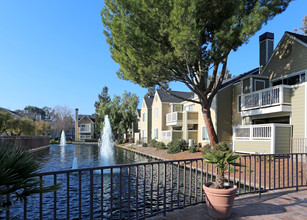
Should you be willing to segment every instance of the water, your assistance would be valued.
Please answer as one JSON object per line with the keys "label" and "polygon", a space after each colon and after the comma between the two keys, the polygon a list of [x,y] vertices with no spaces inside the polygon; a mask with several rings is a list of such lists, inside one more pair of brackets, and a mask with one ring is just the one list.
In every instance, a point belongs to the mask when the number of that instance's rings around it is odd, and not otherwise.
{"label": "water", "polygon": [[65,146],[66,144],[66,138],[64,130],[62,130],[60,142],[60,146]]}
{"label": "water", "polygon": [[[57,145],[51,145],[49,149],[36,155],[36,160],[40,162],[42,166],[40,172],[67,170],[71,169],[73,164],[77,162],[78,168],[96,167],[100,166],[100,146],[96,145],[78,145],[68,144],[64,147]],[[101,199],[103,199],[104,214],[107,220],[109,214],[110,206],[110,180],[111,176],[109,170],[103,173],[103,183],[101,183],[101,173],[94,173],[93,180],[94,178],[94,210],[95,216],[99,216],[100,210]],[[114,164],[125,164],[156,161],[154,159],[140,155],[124,149],[115,147],[113,157]],[[70,210],[71,219],[78,218],[79,192],[79,174],[76,172],[70,174],[69,178]],[[61,187],[57,192],[57,219],[66,219],[67,195],[67,178],[66,174],[57,174],[57,183],[62,183]],[[82,172],[81,179],[82,187],[82,219],[89,219],[89,201],[90,189],[89,185],[90,181],[90,177],[89,172]],[[35,195],[28,198],[27,213],[28,219],[39,219],[39,195]],[[43,193],[43,219],[53,219],[53,193]],[[113,193],[114,199],[113,208],[118,210],[118,198],[119,192],[118,190],[120,177],[118,169],[114,169],[113,176]],[[23,203],[18,202],[10,209],[11,219],[23,219]],[[44,182],[44,186],[52,185],[54,181],[53,175],[43,177]],[[128,181],[127,169],[123,169],[123,185]],[[127,189],[123,189],[123,201],[126,205],[125,211],[127,208]],[[136,171],[132,168],[129,174],[133,175]],[[5,215],[0,210],[0,219]],[[131,189],[135,183],[134,179],[131,183]],[[103,187],[103,196],[101,196],[101,190]],[[132,193],[135,192],[132,188]]]}
{"label": "water", "polygon": [[101,133],[101,140],[99,144],[100,156],[100,164],[101,166],[114,165],[115,161],[114,160],[114,149],[113,136],[110,121],[107,114],[106,116],[105,114],[104,121],[104,125],[103,129]]}
{"label": "water", "polygon": [[73,164],[72,165],[72,169],[78,169],[78,162],[77,157],[74,157]]}

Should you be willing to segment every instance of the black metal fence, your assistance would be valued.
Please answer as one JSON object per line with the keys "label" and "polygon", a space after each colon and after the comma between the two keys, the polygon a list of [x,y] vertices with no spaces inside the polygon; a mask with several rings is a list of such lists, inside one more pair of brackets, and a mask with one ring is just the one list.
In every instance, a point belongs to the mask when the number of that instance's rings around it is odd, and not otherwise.
{"label": "black metal fence", "polygon": [[40,147],[49,145],[50,137],[48,136],[0,136],[0,141],[4,141],[9,143],[10,144],[15,147],[20,147],[28,150],[35,149]]}
{"label": "black metal fence", "polygon": [[[44,185],[62,184],[61,189],[56,192],[36,195],[29,198],[27,203],[16,203],[1,216],[10,219],[43,219],[47,218],[60,219],[142,219],[159,214],[165,215],[170,211],[199,203],[204,202],[203,183],[214,181],[218,170],[214,165],[204,164],[202,157],[197,159],[177,160],[120,165],[92,168],[69,170],[55,172],[39,173],[38,178],[45,181]],[[268,190],[288,188],[298,188],[302,186],[307,186],[306,171],[306,154],[298,153],[296,154],[243,155],[238,161],[244,166],[240,167],[229,167],[226,176],[227,181],[238,186],[238,194],[257,193],[262,193]]]}

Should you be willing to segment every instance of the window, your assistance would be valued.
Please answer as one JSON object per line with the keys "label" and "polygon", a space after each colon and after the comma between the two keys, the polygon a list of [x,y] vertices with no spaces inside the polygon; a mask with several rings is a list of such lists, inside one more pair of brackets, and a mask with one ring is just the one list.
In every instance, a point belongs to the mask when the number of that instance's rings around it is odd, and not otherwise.
{"label": "window", "polygon": [[254,86],[254,91],[256,91],[261,90],[265,88],[265,81],[263,80],[259,80],[255,79]]}
{"label": "window", "polygon": [[141,118],[143,118],[143,122],[145,122],[145,113],[143,113],[143,117]]}
{"label": "window", "polygon": [[205,125],[204,127],[203,125],[202,130],[202,140],[205,141],[209,141],[209,136]]}
{"label": "window", "polygon": [[80,130],[82,132],[91,132],[91,129],[90,124],[81,124],[80,127],[81,127]]}
{"label": "window", "polygon": [[155,128],[154,131],[154,139],[156,139],[157,141],[158,137],[158,128]]}
{"label": "window", "polygon": [[155,108],[154,113],[154,119],[157,120],[158,120],[158,108]]}
{"label": "window", "polygon": [[273,81],[272,84],[273,86],[282,85],[280,84],[287,85],[294,85],[299,84],[305,82],[305,73],[303,73],[305,72],[294,75],[291,76],[286,78]]}
{"label": "window", "polygon": [[239,113],[241,112],[241,95],[239,95],[238,98],[238,104],[237,108]]}
{"label": "window", "polygon": [[184,111],[193,111],[194,109],[194,105],[192,104],[190,105],[188,105],[184,106]]}
{"label": "window", "polygon": [[144,138],[145,136],[145,130],[142,130],[142,134],[141,138]]}
{"label": "window", "polygon": [[173,112],[181,112],[182,110],[182,106],[180,105],[174,105]]}

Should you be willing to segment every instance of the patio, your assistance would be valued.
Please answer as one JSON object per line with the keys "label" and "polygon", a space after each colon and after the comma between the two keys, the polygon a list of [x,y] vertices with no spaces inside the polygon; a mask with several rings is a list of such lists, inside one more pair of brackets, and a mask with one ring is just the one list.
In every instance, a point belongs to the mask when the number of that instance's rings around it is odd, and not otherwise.
{"label": "patio", "polygon": [[[229,219],[264,219],[269,220],[286,219],[284,220],[294,219],[307,220],[307,188],[305,187],[297,191],[292,189],[290,190],[277,190],[265,193],[261,195],[261,197],[255,194],[251,195],[238,196],[235,201],[231,218]],[[193,206],[182,209],[177,210],[173,212],[167,213],[166,218],[161,215],[150,218],[150,220],[161,220],[165,219],[172,220],[184,220],[191,219],[195,220],[214,219],[208,216],[207,208],[205,204],[200,204]]]}

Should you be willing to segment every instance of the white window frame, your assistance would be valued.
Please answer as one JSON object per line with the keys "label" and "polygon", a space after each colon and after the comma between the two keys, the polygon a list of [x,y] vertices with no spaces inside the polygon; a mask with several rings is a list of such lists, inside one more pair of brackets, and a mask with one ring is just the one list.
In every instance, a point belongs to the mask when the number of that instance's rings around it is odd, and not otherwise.
{"label": "white window frame", "polygon": [[[209,141],[209,137],[208,132],[206,126],[202,126],[202,134],[201,132],[202,137],[202,141]],[[204,134],[203,130],[206,129],[207,135],[207,139],[205,138],[203,134]]]}
{"label": "white window frame", "polygon": [[237,112],[240,113],[241,113],[242,109],[241,110],[242,101],[242,97],[243,96],[239,95],[237,97]]}
{"label": "white window frame", "polygon": [[257,90],[256,83],[258,82],[262,82],[263,84],[263,89],[265,89],[265,80],[255,79],[254,82],[254,93],[256,91],[263,90],[261,89]]}
{"label": "white window frame", "polygon": [[194,104],[192,104],[184,106],[184,111],[194,111]]}
{"label": "white window frame", "polygon": [[158,120],[158,108],[157,106],[154,110],[154,120]]}
{"label": "white window frame", "polygon": [[[158,128],[155,128],[154,131],[154,139],[157,140],[158,140],[158,135],[159,137],[158,132]],[[157,136],[155,136],[156,133]]]}

